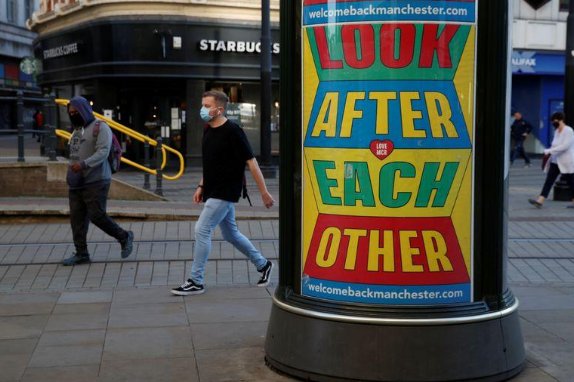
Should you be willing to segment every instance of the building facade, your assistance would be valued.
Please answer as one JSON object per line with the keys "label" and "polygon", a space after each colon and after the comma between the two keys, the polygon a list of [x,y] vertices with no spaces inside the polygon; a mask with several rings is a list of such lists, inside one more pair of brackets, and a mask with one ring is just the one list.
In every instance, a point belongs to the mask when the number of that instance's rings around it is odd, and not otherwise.
{"label": "building facade", "polygon": [[513,7],[512,45],[512,89],[511,108],[522,113],[525,119],[533,125],[535,139],[526,140],[526,149],[530,152],[541,153],[545,146],[549,146],[552,140],[553,129],[549,120],[552,113],[558,111],[563,111],[564,105],[566,30],[569,4],[568,0],[535,1],[531,0],[514,0]]}
{"label": "building facade", "polygon": [[[202,92],[216,88],[227,93],[230,99],[228,116],[238,121],[247,133],[255,152],[259,154],[261,89],[260,82],[261,1],[193,0],[145,0],[133,1],[111,0],[44,0],[39,11],[34,14],[27,25],[39,35],[34,44],[35,56],[42,61],[43,70],[38,79],[41,85],[54,91],[59,98],[81,95],[92,101],[94,109],[141,133],[154,137],[162,135],[172,147],[179,149],[187,158],[188,163],[198,163],[201,153],[201,138],[204,126],[199,117]],[[271,1],[272,79],[271,119],[272,149],[278,150],[278,120],[279,106],[278,71],[279,57],[278,0]],[[139,160],[143,157],[143,145],[126,137],[121,137],[128,157]],[[63,117],[60,124],[68,122]]]}
{"label": "building facade", "polygon": [[[27,29],[26,21],[39,6],[39,0],[3,0],[0,5],[0,130],[16,129],[16,112],[15,101],[10,99],[16,96],[17,92],[21,91],[26,96],[38,97],[39,91],[34,80],[34,76],[36,69],[36,61],[31,59],[33,55],[32,44],[36,34]],[[25,127],[30,129],[34,105],[27,102],[25,116]]]}

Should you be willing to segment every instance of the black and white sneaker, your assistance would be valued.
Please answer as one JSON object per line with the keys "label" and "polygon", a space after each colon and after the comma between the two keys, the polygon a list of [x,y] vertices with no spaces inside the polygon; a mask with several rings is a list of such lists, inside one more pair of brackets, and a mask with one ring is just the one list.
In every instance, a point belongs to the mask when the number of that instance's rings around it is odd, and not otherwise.
{"label": "black and white sneaker", "polygon": [[194,295],[201,294],[205,292],[204,286],[203,285],[199,285],[195,283],[190,279],[188,279],[185,283],[180,286],[181,287],[173,288],[171,291],[172,294],[180,296]]}
{"label": "black and white sneaker", "polygon": [[273,267],[273,263],[272,262],[268,260],[265,266],[260,270],[258,271],[261,273],[261,277],[257,284],[258,287],[264,287],[268,285],[270,281],[270,277],[272,272]]}

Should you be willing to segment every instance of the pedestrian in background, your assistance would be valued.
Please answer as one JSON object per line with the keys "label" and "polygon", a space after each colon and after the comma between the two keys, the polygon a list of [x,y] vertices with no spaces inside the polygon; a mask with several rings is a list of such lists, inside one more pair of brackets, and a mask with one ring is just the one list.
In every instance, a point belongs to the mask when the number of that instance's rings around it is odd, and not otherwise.
{"label": "pedestrian in background", "polygon": [[[569,183],[570,190],[574,192],[574,130],[563,122],[565,118],[563,113],[558,112],[551,115],[551,121],[555,131],[551,147],[544,150],[544,155],[550,155],[546,162],[545,170],[547,174],[541,193],[536,199],[529,199],[528,202],[540,209],[541,208],[551,189],[558,176],[562,174],[564,179]],[[574,208],[574,204],[566,206],[569,208]],[[574,194],[572,196],[574,203]]]}
{"label": "pedestrian in background", "polygon": [[90,221],[107,234],[118,240],[121,246],[121,257],[126,258],[131,254],[133,247],[133,232],[124,230],[107,215],[106,208],[108,194],[111,183],[111,168],[107,159],[112,145],[112,131],[106,123],[95,119],[90,103],[83,97],[76,96],[71,99],[68,105],[68,113],[73,129],[69,144],[70,153],[67,180],[69,192],[70,219],[76,253],[63,261],[63,265],[74,265],[91,262],[87,244],[87,235]]}
{"label": "pedestrian in background", "polygon": [[264,178],[244,132],[239,126],[225,117],[228,98],[225,93],[218,91],[208,91],[203,94],[200,115],[208,126],[204,131],[202,142],[202,155],[203,175],[193,196],[194,203],[205,203],[195,227],[195,238],[194,257],[190,277],[184,284],[171,290],[172,294],[184,296],[205,293],[204,280],[205,268],[211,249],[211,241],[214,228],[219,225],[224,239],[229,242],[249,259],[261,274],[258,286],[263,287],[268,285],[273,267],[273,263],[265,258],[255,247],[238,229],[235,218],[235,208],[234,203],[238,202],[244,187],[245,177],[245,166],[247,165],[258,187],[265,207],[273,207],[274,199],[267,189]]}
{"label": "pedestrian in background", "polygon": [[33,131],[32,137],[36,137],[37,135],[37,142],[40,142],[42,135],[41,130],[43,129],[44,123],[44,116],[41,110],[37,108],[34,114],[33,115],[33,127],[34,133]]}
{"label": "pedestrian in background", "polygon": [[512,165],[518,154],[524,159],[525,163],[525,167],[531,167],[531,162],[524,149],[524,143],[528,136],[532,132],[532,127],[527,121],[523,119],[521,112],[516,111],[514,114],[514,121],[511,126],[511,156],[510,160]]}

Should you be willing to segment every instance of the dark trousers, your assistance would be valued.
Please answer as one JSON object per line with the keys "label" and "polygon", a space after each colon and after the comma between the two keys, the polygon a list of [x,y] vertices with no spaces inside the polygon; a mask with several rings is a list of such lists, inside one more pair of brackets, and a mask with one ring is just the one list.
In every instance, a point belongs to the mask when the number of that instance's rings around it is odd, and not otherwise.
{"label": "dark trousers", "polygon": [[511,163],[513,163],[516,158],[517,155],[522,156],[520,157],[524,158],[526,164],[530,164],[530,160],[526,154],[525,152],[523,142],[524,144],[524,139],[520,138],[522,139],[512,139],[511,146],[512,144],[511,153]]}
{"label": "dark trousers", "polygon": [[127,232],[121,228],[118,224],[107,215],[106,210],[106,206],[110,183],[89,186],[75,190],[69,190],[70,221],[73,235],[73,239],[77,255],[83,255],[88,254],[87,243],[87,235],[90,221],[94,224],[107,234],[115,238],[119,241],[125,239]]}
{"label": "dark trousers", "polygon": [[[554,163],[550,163],[548,171],[545,182],[542,189],[541,194],[543,197],[547,198],[549,194],[551,189],[560,173],[558,165]],[[569,185],[571,191],[574,191],[574,174],[562,174],[564,179]]]}

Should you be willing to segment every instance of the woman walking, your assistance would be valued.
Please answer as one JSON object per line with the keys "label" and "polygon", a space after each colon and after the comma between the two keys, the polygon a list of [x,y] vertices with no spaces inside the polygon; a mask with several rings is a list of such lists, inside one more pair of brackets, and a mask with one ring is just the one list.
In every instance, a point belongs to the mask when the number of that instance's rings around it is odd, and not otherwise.
{"label": "woman walking", "polygon": [[[568,182],[571,192],[574,192],[574,130],[569,126],[564,123],[564,113],[558,112],[551,115],[551,120],[555,130],[554,137],[550,148],[544,150],[544,154],[550,156],[546,163],[545,170],[547,176],[540,195],[535,199],[529,199],[528,202],[540,209],[541,208],[551,189],[558,176],[562,174],[564,179]],[[569,208],[574,208],[574,204],[566,206]]]}

